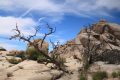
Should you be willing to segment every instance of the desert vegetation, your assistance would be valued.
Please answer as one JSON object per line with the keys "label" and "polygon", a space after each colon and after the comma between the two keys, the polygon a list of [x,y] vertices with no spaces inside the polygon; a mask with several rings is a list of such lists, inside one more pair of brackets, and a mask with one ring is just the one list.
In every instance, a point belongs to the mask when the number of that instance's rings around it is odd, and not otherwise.
{"label": "desert vegetation", "polygon": [[113,71],[115,72],[111,72],[113,73],[111,74],[113,78],[120,78],[120,71]]}
{"label": "desert vegetation", "polygon": [[93,72],[92,79],[95,80],[104,80],[102,79],[107,78],[107,73],[104,71],[99,71],[94,73]]}

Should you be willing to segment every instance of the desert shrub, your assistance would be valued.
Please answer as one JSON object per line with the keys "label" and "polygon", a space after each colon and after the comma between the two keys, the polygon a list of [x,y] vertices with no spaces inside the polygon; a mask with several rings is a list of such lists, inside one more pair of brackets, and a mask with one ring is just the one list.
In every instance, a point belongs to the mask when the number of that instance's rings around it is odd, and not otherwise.
{"label": "desert shrub", "polygon": [[104,80],[102,79],[107,78],[107,73],[104,71],[97,71],[99,72],[95,72],[92,76],[92,79],[95,80]]}
{"label": "desert shrub", "polygon": [[60,65],[59,66],[63,68],[65,67],[64,63],[66,62],[66,59],[62,57],[60,57],[60,56],[56,54],[52,54],[51,57],[53,59],[57,61],[57,63],[58,61]]}
{"label": "desert shrub", "polygon": [[46,59],[47,58],[42,55],[38,55],[37,60],[38,64],[39,63],[47,61]]}
{"label": "desert shrub", "polygon": [[26,51],[27,57],[28,59],[35,60],[40,60],[45,59],[45,57],[33,47],[29,47],[29,49],[28,47]]}
{"label": "desert shrub", "polygon": [[29,49],[28,47],[26,51],[27,57],[27,58],[33,60],[37,60],[37,58],[39,54],[35,49],[34,47],[29,47]]}
{"label": "desert shrub", "polygon": [[79,79],[80,80],[86,80],[86,79],[81,73]]}
{"label": "desert shrub", "polygon": [[56,59],[61,65],[62,67],[66,61],[65,58],[59,57]]}
{"label": "desert shrub", "polygon": [[112,72],[112,76],[113,78],[117,78],[120,77],[120,71],[116,72]]}
{"label": "desert shrub", "polygon": [[17,59],[13,57],[14,58],[8,59],[7,60],[8,62],[12,64],[17,64],[21,62],[21,60]]}
{"label": "desert shrub", "polygon": [[118,76],[117,72],[112,72],[112,77],[114,78],[118,77]]}
{"label": "desert shrub", "polygon": [[118,77],[120,77],[120,71],[117,72]]}

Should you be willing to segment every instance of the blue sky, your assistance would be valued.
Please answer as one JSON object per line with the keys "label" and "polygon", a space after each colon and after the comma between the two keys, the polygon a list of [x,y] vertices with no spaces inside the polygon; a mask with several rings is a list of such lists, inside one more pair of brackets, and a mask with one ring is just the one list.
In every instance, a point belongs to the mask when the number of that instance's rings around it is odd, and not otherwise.
{"label": "blue sky", "polygon": [[[57,28],[56,32],[47,38],[46,40],[49,41],[50,39],[55,42],[58,41],[63,44],[64,43],[68,40],[75,38],[75,37],[79,32],[81,28],[90,24],[98,22],[101,18],[103,18],[110,22],[114,22],[115,23],[120,24],[120,9],[119,4],[120,6],[120,1],[118,0],[0,0],[0,45],[8,50],[16,49],[21,50],[25,50],[26,48],[26,43],[18,41],[19,40],[9,40],[8,38],[15,33],[11,31],[13,30],[11,29],[15,28],[16,22],[23,33],[25,35],[32,35],[34,32],[34,26],[42,25],[41,26],[43,29],[44,27],[43,22],[48,22],[52,27],[56,27]],[[44,33],[38,33],[37,38],[39,37],[42,38]]]}

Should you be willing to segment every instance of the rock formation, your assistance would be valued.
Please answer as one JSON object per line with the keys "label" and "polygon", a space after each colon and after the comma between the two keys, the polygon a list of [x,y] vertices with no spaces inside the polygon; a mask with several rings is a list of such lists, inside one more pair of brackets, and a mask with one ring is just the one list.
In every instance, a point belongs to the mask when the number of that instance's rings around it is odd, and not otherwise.
{"label": "rock formation", "polygon": [[[107,21],[103,20],[101,20],[101,21],[88,27],[89,28],[82,29],[78,35],[77,36],[77,37],[70,41],[69,41],[65,44],[60,46],[57,51],[56,53],[62,55],[60,56],[65,57],[67,58],[73,56],[75,57],[73,58],[79,58],[79,60],[83,59],[81,57],[82,52],[84,55],[84,51],[88,46],[89,48],[89,53],[91,50],[91,59],[93,62],[96,61],[108,61],[108,64],[109,62],[110,64],[112,59],[112,63],[117,63],[117,65],[119,61],[120,63],[120,57],[119,59],[120,53],[120,25],[112,23],[108,23]],[[114,59],[113,57],[114,55]]]}

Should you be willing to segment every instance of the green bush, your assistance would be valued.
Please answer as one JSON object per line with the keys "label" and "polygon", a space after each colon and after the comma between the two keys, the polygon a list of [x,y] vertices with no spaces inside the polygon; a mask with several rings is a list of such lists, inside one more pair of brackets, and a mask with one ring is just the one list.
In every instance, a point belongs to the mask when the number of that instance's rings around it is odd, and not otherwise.
{"label": "green bush", "polygon": [[117,78],[120,77],[120,71],[116,72],[112,72],[112,76],[113,78]]}
{"label": "green bush", "polygon": [[84,76],[81,74],[79,80],[86,80]]}
{"label": "green bush", "polygon": [[97,71],[99,72],[95,72],[92,76],[92,79],[95,80],[104,80],[102,79],[107,78],[107,73],[104,71]]}
{"label": "green bush", "polygon": [[118,77],[120,77],[120,71],[117,72]]}
{"label": "green bush", "polygon": [[41,61],[44,59],[45,59],[45,57],[33,47],[29,47],[29,49],[28,47],[26,51],[27,57],[28,59]]}
{"label": "green bush", "polygon": [[47,58],[42,55],[38,55],[37,60],[38,64],[39,63],[47,61],[46,59]]}
{"label": "green bush", "polygon": [[112,72],[112,76],[113,78],[117,78],[118,76],[117,72]]}
{"label": "green bush", "polygon": [[37,60],[38,54],[39,54],[35,49],[34,47],[29,47],[29,49],[28,47],[26,51],[27,57],[27,58],[33,60]]}

